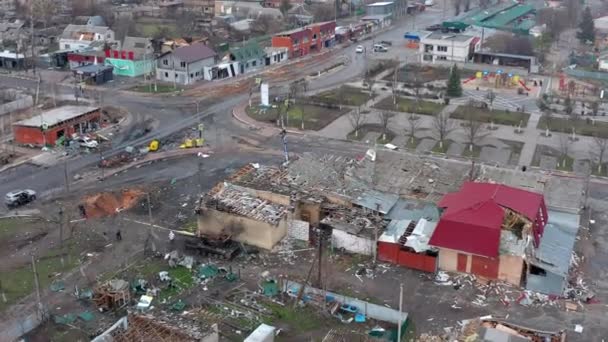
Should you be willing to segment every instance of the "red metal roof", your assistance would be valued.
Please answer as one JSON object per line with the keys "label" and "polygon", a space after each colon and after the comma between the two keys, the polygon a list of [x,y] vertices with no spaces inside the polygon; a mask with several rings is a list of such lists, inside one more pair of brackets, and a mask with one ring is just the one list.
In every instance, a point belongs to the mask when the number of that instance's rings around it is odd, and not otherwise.
{"label": "red metal roof", "polygon": [[488,257],[497,257],[499,252],[501,226],[505,215],[503,207],[510,209],[524,216],[534,222],[543,202],[543,195],[498,184],[465,182],[459,192],[445,195],[437,206],[446,209],[441,218],[434,233],[429,242],[430,245],[436,246]]}
{"label": "red metal roof", "polygon": [[500,184],[469,182],[465,182],[459,192],[445,195],[438,205],[440,208],[447,208],[446,213],[457,211],[467,208],[486,201],[490,200],[503,207],[508,208],[524,216],[533,222],[543,201],[543,195],[541,194],[515,188]]}

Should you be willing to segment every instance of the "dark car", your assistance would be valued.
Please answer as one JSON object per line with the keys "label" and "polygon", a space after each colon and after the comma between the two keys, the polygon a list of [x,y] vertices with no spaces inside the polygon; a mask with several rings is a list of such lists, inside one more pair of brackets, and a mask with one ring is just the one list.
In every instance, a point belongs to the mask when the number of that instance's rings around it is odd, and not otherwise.
{"label": "dark car", "polygon": [[390,41],[383,41],[385,40],[381,41],[378,43],[384,46],[392,46],[392,42]]}
{"label": "dark car", "polygon": [[9,208],[13,208],[21,206],[31,202],[36,199],[36,192],[27,188],[26,190],[17,190],[9,192],[5,196],[5,203]]}

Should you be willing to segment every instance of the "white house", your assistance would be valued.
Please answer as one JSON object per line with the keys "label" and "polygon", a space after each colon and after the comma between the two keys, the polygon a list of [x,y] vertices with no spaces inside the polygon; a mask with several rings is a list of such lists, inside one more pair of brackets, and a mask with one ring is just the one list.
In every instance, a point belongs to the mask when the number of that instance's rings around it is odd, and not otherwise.
{"label": "white house", "polygon": [[112,44],[116,44],[114,32],[109,27],[103,26],[75,25],[68,25],[64,30],[59,41],[59,49],[77,51],[95,47],[100,50],[104,48],[105,43]]}
{"label": "white house", "polygon": [[479,41],[478,37],[462,34],[450,33],[434,32],[423,37],[419,45],[422,62],[431,63],[439,61],[467,62],[478,48]]}
{"label": "white house", "polygon": [[157,69],[156,71],[157,79],[166,82],[173,82],[185,85],[190,85],[197,81],[205,78],[205,69],[214,65],[217,54],[209,47],[202,43],[194,43],[193,45],[178,48],[171,52],[166,53],[157,59]]}

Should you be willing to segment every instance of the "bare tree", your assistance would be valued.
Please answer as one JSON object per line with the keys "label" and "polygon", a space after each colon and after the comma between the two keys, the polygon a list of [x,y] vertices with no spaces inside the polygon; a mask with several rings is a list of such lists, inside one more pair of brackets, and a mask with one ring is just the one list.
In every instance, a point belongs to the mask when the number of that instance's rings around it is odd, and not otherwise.
{"label": "bare tree", "polygon": [[380,111],[379,113],[378,111],[378,116],[380,123],[382,131],[382,139],[385,140],[387,139],[388,126],[390,122],[390,120],[394,115],[393,113],[386,111]]}
{"label": "bare tree", "polygon": [[262,14],[255,19],[251,25],[251,31],[256,33],[265,34],[272,34],[277,32],[281,30],[282,26],[282,22],[270,15]]}
{"label": "bare tree", "polygon": [[313,13],[314,21],[319,22],[333,20],[334,18],[334,6],[331,4],[320,4],[314,8]]}
{"label": "bare tree", "polygon": [[361,108],[360,106],[355,109],[348,114],[348,118],[355,133],[355,138],[359,138],[359,131],[361,128],[361,126],[365,124],[367,117],[362,114]]}
{"label": "bare tree", "polygon": [[593,116],[597,116],[599,109],[599,102],[597,101],[595,101],[591,103],[591,112]]}
{"label": "bare tree", "polygon": [[481,122],[476,120],[473,114],[469,113],[466,117],[466,121],[465,134],[469,147],[469,151],[472,153],[474,150],[474,146],[478,144],[480,140],[487,135]]}
{"label": "bare tree", "polygon": [[602,175],[602,170],[604,158],[605,153],[608,148],[608,140],[606,134],[595,134],[593,137],[593,141],[595,145],[594,147],[596,157],[598,161],[597,170],[598,175]]}
{"label": "bare tree", "polygon": [[567,134],[560,134],[559,139],[559,148],[560,156],[558,162],[558,163],[562,168],[566,168],[567,164],[568,156],[570,150],[571,142]]}
{"label": "bare tree", "polygon": [[414,144],[415,140],[415,134],[418,130],[421,125],[420,118],[418,115],[411,113],[407,115],[407,125],[405,131],[406,131],[406,135],[409,139],[411,144]]}
{"label": "bare tree", "polygon": [[58,13],[59,7],[56,0],[33,0],[31,7],[33,11],[32,13],[35,21],[41,21],[46,29],[47,25],[48,27],[48,22]]}
{"label": "bare tree", "polygon": [[444,142],[449,134],[453,129],[453,121],[449,117],[449,116],[441,113],[437,113],[434,117],[433,122],[433,129],[436,139],[438,140],[440,149],[444,149]]}

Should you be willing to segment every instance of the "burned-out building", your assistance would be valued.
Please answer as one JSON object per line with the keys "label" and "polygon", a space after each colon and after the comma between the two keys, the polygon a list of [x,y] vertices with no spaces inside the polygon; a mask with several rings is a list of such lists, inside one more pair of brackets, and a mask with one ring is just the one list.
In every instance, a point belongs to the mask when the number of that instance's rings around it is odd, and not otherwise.
{"label": "burned-out building", "polygon": [[202,204],[199,209],[198,222],[198,234],[210,238],[222,238],[229,237],[237,241],[270,250],[286,235],[289,203],[289,197],[254,190],[227,183],[220,183],[209,193],[205,196]]}

